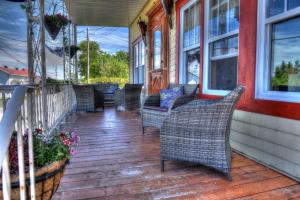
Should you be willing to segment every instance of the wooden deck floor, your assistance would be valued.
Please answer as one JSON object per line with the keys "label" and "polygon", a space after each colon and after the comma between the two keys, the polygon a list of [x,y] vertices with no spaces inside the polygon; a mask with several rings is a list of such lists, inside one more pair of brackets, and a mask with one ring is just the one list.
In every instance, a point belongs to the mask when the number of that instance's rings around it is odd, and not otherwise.
{"label": "wooden deck floor", "polygon": [[232,168],[233,182],[228,182],[223,175],[213,170],[203,166],[180,162],[167,161],[165,172],[161,174],[159,163],[159,135],[156,130],[146,129],[146,133],[144,137],[140,130],[140,117],[134,112],[129,112],[123,113],[117,112],[113,109],[106,109],[105,113],[78,113],[74,114],[68,119],[64,125],[66,127],[71,127],[81,136],[81,141],[76,155],[67,168],[59,189],[54,199],[72,200],[79,199],[107,199],[111,200],[120,199],[238,199],[300,199],[300,185],[296,182],[286,177],[240,155],[234,153],[233,158]]}

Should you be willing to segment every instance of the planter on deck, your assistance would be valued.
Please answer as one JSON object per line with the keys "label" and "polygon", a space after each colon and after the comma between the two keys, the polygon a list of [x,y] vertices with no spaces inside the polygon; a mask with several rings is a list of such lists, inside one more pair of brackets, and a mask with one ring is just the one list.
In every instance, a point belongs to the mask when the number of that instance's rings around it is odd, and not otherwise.
{"label": "planter on deck", "polygon": [[[68,159],[63,159],[59,161],[57,161],[47,166],[45,166],[39,169],[35,172],[35,179],[36,199],[50,200],[57,190],[59,186],[62,177],[64,173],[65,167],[68,163]],[[12,186],[11,195],[11,199],[16,200],[20,199],[19,177],[18,175],[13,175],[11,178]],[[26,176],[26,185],[27,199],[30,199],[30,186],[29,173],[27,173]],[[1,181],[0,199],[3,199],[2,187],[2,183]]]}

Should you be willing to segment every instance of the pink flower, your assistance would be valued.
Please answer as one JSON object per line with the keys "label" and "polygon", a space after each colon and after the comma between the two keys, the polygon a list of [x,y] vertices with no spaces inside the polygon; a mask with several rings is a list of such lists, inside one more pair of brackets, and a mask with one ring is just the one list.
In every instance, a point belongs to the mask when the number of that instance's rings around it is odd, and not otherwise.
{"label": "pink flower", "polygon": [[75,150],[74,149],[70,149],[70,153],[73,157],[75,154]]}

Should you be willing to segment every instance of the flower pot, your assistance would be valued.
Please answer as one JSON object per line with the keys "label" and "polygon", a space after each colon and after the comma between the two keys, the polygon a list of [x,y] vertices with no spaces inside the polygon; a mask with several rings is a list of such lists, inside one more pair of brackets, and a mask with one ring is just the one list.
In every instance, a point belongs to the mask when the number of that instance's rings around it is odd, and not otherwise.
{"label": "flower pot", "polygon": [[52,39],[55,40],[60,31],[62,27],[66,26],[69,22],[67,18],[63,15],[59,14],[54,14],[56,15],[45,15],[44,20],[45,18],[45,28],[48,32]]}
{"label": "flower pot", "polygon": [[68,57],[69,53],[69,48],[70,50],[70,58],[73,58],[76,53],[80,48],[74,45],[69,46],[71,47],[67,46],[65,48],[65,53]]}
{"label": "flower pot", "polygon": [[[35,172],[35,181],[36,199],[50,200],[57,190],[59,186],[62,177],[64,173],[65,167],[68,162],[68,160],[66,159],[62,159],[51,164],[38,169]],[[11,199],[16,200],[20,199],[19,177],[18,175],[14,175],[12,176],[11,177]],[[30,199],[30,184],[29,173],[27,173],[25,177],[26,177],[26,185],[27,199]],[[3,199],[2,186],[2,182],[1,182],[0,199]]]}

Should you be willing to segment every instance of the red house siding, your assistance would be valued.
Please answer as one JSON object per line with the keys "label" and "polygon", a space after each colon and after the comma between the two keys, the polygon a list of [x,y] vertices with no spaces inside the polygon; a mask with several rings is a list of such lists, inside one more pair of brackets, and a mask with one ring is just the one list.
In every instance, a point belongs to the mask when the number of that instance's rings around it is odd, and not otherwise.
{"label": "red house siding", "polygon": [[[255,95],[256,51],[257,25],[257,6],[258,0],[252,0],[250,1],[240,1],[240,19],[239,40],[238,83],[246,86],[246,91],[238,105],[238,109],[251,112],[287,118],[291,119],[300,120],[300,103],[292,103],[275,101],[255,99]],[[180,45],[180,8],[186,4],[189,0],[180,0],[176,2],[176,34],[177,32],[176,45],[177,56],[176,63],[176,82],[179,83],[179,67],[180,51],[179,53]],[[201,51],[200,74],[200,98],[220,98],[220,96],[207,95],[202,93],[203,81],[203,54],[204,34],[203,30],[207,27],[204,27],[204,1],[202,0],[201,3],[201,9],[200,13],[201,19]]]}

